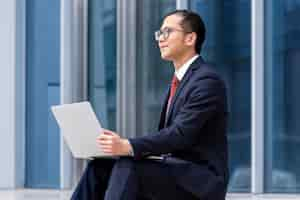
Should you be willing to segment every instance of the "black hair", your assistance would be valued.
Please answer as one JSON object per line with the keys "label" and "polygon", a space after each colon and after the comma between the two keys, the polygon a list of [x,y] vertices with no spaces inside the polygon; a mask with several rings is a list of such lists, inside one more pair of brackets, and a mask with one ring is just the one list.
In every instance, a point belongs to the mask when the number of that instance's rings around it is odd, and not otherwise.
{"label": "black hair", "polygon": [[195,32],[197,36],[195,48],[196,53],[200,54],[203,42],[204,42],[206,32],[204,23],[200,16],[196,13],[192,11],[188,10],[176,10],[169,13],[163,17],[163,21],[166,17],[173,15],[177,15],[181,17],[182,17],[181,23],[180,24],[183,29],[188,32]]}

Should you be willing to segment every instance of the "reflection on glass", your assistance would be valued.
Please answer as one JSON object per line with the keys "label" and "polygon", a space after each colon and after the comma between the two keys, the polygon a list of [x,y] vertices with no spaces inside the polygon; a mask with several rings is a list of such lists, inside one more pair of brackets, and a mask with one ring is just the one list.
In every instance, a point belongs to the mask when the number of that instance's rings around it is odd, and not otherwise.
{"label": "reflection on glass", "polygon": [[300,122],[299,118],[300,108],[300,94],[299,90],[300,62],[300,0],[275,0],[273,1],[266,1],[265,12],[265,25],[266,29],[265,36],[266,53],[265,77],[265,119],[266,123],[265,128],[266,133],[265,140],[265,158],[265,188],[266,192],[274,192],[285,193],[300,192],[300,161],[299,157],[300,149]]}
{"label": "reflection on glass", "polygon": [[92,104],[97,116],[102,123],[103,127],[115,130],[116,128],[116,0],[89,0],[88,33],[88,94],[89,100]]}
{"label": "reflection on glass", "polygon": [[59,52],[60,48],[59,44],[60,32],[60,0],[49,1],[29,0],[26,3],[26,123],[26,138],[24,150],[16,153],[26,156],[24,174],[25,187],[30,188],[37,188],[58,189],[60,185],[60,134],[58,126],[50,109],[51,106],[56,105],[60,103],[60,57]]}
{"label": "reflection on glass", "polygon": [[157,129],[159,119],[158,118],[161,109],[164,96],[167,91],[168,85],[172,77],[173,67],[170,62],[163,61],[160,56],[160,52],[156,40],[155,42],[154,32],[160,28],[163,16],[169,12],[174,11],[176,4],[176,0],[163,0],[165,1],[157,0],[142,0],[137,2],[138,4],[137,19],[137,67],[136,71],[137,77],[136,76],[137,84],[136,92],[137,100],[137,126],[136,128],[138,136],[148,132],[153,132],[153,130]]}
{"label": "reflection on glass", "polygon": [[251,120],[251,51],[250,46],[251,24],[250,26],[251,1],[233,0],[220,1],[218,0],[192,0],[190,3],[191,9],[201,15],[205,23],[207,31],[206,40],[202,51],[202,55],[206,61],[214,64],[225,80],[228,89],[229,115],[229,126],[228,130],[229,150],[229,161],[230,173],[229,192],[250,192],[251,168],[250,162]]}

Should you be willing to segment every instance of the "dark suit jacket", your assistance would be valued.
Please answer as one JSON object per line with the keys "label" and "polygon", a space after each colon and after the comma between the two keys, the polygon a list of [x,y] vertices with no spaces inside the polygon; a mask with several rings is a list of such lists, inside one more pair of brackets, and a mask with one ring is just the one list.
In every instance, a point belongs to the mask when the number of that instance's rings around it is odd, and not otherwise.
{"label": "dark suit jacket", "polygon": [[228,180],[227,151],[226,125],[227,123],[227,105],[225,84],[213,68],[204,62],[200,55],[191,65],[181,81],[172,100],[169,111],[168,116],[166,116],[166,111],[168,95],[166,97],[161,114],[158,132],[142,137],[129,140],[133,148],[135,159],[140,159],[146,156],[153,155],[158,155],[171,153],[170,162],[177,160],[190,164],[181,167],[174,167],[173,171],[178,184],[202,199],[217,200],[223,200],[225,197]]}

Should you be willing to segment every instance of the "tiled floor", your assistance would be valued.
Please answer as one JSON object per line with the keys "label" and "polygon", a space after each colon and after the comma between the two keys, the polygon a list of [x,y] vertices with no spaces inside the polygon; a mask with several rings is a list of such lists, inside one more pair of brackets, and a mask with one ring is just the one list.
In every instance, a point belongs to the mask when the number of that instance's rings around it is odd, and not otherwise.
{"label": "tiled floor", "polygon": [[71,193],[70,191],[58,190],[29,190],[25,189],[27,190],[0,190],[0,200],[69,200],[70,198]]}
{"label": "tiled floor", "polygon": [[[0,200],[68,200],[70,199],[71,191],[61,190],[62,191],[56,190],[0,190]],[[227,200],[300,200],[300,195],[260,195],[240,194],[229,194],[227,198]]]}
{"label": "tiled floor", "polygon": [[242,194],[228,194],[226,200],[300,200],[300,195],[296,195],[278,194],[268,194],[260,195]]}

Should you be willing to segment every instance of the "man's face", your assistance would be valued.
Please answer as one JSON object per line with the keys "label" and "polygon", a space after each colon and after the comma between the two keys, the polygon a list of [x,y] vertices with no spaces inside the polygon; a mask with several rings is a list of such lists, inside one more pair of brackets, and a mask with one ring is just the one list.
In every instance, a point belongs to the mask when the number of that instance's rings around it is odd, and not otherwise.
{"label": "man's face", "polygon": [[182,19],[182,17],[177,15],[173,15],[166,17],[160,29],[162,31],[164,31],[169,29],[169,33],[167,38],[164,38],[163,35],[160,36],[158,42],[161,54],[162,59],[173,61],[181,57],[181,56],[186,50],[188,46],[186,46],[185,41],[185,32],[181,26],[180,23]]}

